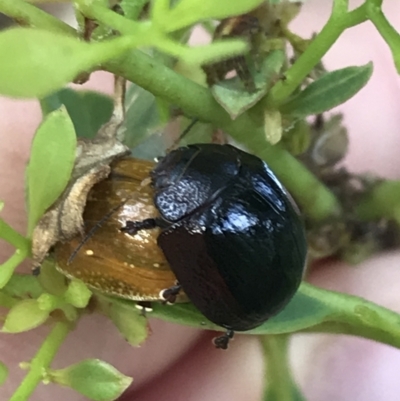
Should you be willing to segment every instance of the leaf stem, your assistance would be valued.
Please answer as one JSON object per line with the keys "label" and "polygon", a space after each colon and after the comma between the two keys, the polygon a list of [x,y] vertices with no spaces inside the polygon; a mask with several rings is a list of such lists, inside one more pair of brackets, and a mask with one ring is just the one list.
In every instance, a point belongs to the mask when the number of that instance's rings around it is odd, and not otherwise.
{"label": "leaf stem", "polygon": [[32,393],[43,378],[43,373],[48,369],[58,350],[71,329],[71,325],[65,322],[57,322],[30,363],[30,369],[18,388],[9,400],[10,401],[23,401],[28,400]]}

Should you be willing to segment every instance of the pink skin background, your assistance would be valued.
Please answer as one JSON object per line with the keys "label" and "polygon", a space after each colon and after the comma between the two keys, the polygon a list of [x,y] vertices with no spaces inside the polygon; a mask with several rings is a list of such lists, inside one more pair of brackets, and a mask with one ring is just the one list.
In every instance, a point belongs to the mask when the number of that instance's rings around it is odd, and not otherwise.
{"label": "pink skin background", "polygon": [[[86,358],[100,358],[114,365],[124,373],[134,377],[134,385],[121,399],[148,401],[192,401],[203,400],[256,401],[261,400],[263,385],[264,367],[257,338],[238,334],[227,352],[214,350],[210,342],[214,334],[151,320],[152,335],[141,348],[134,349],[123,340],[111,323],[101,316],[88,316],[83,319],[61,348],[52,367],[60,368]],[[371,24],[366,23],[346,32],[328,53],[325,59],[327,68],[332,69],[374,61],[374,73],[367,87],[339,109],[345,113],[345,123],[349,129],[351,144],[346,163],[353,171],[372,171],[386,177],[398,178],[400,169],[400,81],[392,62],[390,52]],[[295,375],[308,401],[374,401],[379,400],[398,401],[400,392],[400,351],[371,341],[346,336],[316,335],[295,335],[291,345],[291,358]],[[28,159],[31,140],[41,116],[38,102],[0,98],[0,198],[6,202],[1,216],[21,232],[25,231],[26,220],[23,193],[24,169]],[[394,252],[376,256],[356,267],[350,267],[340,263],[333,263],[318,268],[310,277],[311,283],[327,288],[358,295],[400,312],[400,252]],[[18,367],[19,361],[27,361],[32,357],[48,331],[45,326],[28,333],[0,337],[0,359],[10,367],[10,378],[0,390],[0,401],[8,400],[24,374]],[[320,29],[328,17],[332,1],[310,0],[301,15],[293,24],[293,30],[307,37]],[[78,401],[86,399],[71,390],[52,385],[40,385],[32,399],[39,400]],[[111,93],[112,79],[106,73],[97,73],[85,87]],[[400,1],[386,0],[384,10],[394,26],[400,31]],[[1,244],[1,260],[10,254],[10,248]],[[353,1],[352,6],[361,3]]]}

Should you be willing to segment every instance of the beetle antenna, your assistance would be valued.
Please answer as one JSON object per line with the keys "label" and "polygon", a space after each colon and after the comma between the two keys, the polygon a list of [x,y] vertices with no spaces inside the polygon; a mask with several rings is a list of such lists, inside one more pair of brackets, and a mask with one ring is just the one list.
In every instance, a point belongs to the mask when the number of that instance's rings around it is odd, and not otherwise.
{"label": "beetle antenna", "polygon": [[67,262],[67,266],[68,265],[73,262],[73,261],[80,250],[85,244],[94,234],[104,223],[107,220],[122,206],[123,206],[125,202],[123,202],[113,208],[95,224],[85,236],[80,243],[72,253]]}
{"label": "beetle antenna", "polygon": [[172,150],[176,148],[182,140],[183,139],[184,139],[193,127],[199,120],[198,118],[194,118],[189,124],[183,131],[180,135],[177,140],[175,140],[171,146],[167,149],[166,153],[168,153]]}

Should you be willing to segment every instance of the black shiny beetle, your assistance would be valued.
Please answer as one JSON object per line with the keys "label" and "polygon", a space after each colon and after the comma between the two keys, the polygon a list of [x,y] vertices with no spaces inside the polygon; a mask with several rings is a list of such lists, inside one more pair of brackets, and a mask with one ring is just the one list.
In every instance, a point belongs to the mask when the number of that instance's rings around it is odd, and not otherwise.
{"label": "black shiny beetle", "polygon": [[277,313],[289,302],[298,288],[302,278],[307,249],[304,229],[295,205],[273,173],[261,159],[228,145],[200,144],[179,148],[171,152],[157,164],[151,174],[152,184],[155,191],[154,203],[161,217],[128,223],[122,230],[133,235],[139,230],[161,227],[158,243],[178,280],[178,285],[164,291],[163,297],[171,302],[181,288],[196,307],[212,322],[227,329],[227,333],[215,339],[217,348],[226,348],[235,331],[246,331],[258,326]]}

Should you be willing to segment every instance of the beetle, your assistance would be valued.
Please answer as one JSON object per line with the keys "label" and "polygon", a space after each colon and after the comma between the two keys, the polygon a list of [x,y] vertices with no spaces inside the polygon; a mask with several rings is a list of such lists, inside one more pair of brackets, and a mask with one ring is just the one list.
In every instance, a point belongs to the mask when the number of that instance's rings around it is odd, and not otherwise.
{"label": "beetle", "polygon": [[[165,289],[174,286],[176,279],[162,251],[157,244],[158,230],[144,231],[134,236],[129,236],[120,231],[129,219],[152,217],[158,213],[153,201],[154,192],[150,185],[144,185],[154,167],[154,162],[132,158],[125,158],[112,162],[111,173],[108,178],[95,185],[89,194],[83,216],[86,232],[91,233],[83,242],[81,234],[67,242],[55,244],[54,251],[57,269],[70,278],[78,278],[90,287],[103,293],[141,302],[163,301],[159,294]],[[178,296],[178,301],[188,301],[183,292]]]}
{"label": "beetle", "polygon": [[298,210],[290,196],[266,163],[257,157],[229,145],[197,144],[175,149],[160,160],[150,174],[152,187],[154,191],[154,205],[158,212],[157,216],[144,219],[127,221],[122,231],[132,236],[138,235],[143,231],[158,229],[157,242],[176,277],[178,282],[161,293],[161,297],[173,303],[182,290],[206,318],[227,330],[225,334],[215,339],[216,348],[226,348],[235,331],[246,331],[257,327],[284,308],[298,290],[303,274],[307,251],[305,232]]}

